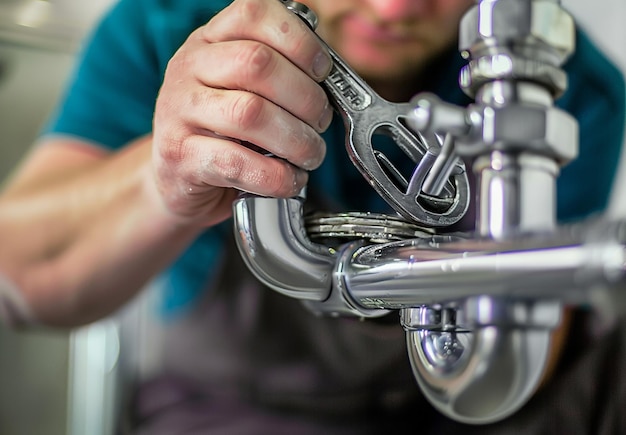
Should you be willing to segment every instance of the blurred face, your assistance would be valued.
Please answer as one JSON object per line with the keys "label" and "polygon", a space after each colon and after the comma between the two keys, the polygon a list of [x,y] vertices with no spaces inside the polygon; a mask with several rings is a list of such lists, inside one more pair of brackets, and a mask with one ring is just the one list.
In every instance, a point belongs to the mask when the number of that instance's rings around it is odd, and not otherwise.
{"label": "blurred face", "polygon": [[457,44],[459,21],[463,14],[475,2],[472,0],[303,0],[319,17],[318,33],[361,75],[373,86],[389,99],[394,99],[391,87],[397,88],[418,76],[426,64],[444,50]]}

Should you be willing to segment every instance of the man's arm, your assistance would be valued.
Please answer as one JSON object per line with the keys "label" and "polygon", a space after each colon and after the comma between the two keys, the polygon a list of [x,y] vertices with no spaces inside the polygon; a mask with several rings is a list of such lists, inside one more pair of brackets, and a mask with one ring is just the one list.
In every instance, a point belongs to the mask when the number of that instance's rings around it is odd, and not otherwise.
{"label": "man's arm", "polygon": [[12,286],[11,297],[5,297],[6,307],[11,303],[13,316],[30,317],[14,321],[34,321],[57,326],[68,326],[89,322],[109,313],[132,297],[148,279],[176,257],[201,229],[201,225],[182,225],[164,206],[151,180],[150,152],[151,138],[143,138],[117,154],[108,154],[89,145],[55,139],[42,144],[34,150],[0,198],[0,264],[6,287]]}
{"label": "man's arm", "polygon": [[[150,277],[168,265],[202,230],[228,218],[239,189],[266,196],[287,197],[296,194],[307,181],[307,171],[319,166],[326,150],[319,133],[328,127],[333,112],[319,83],[328,73],[331,59],[307,27],[279,2],[237,0],[206,24],[192,33],[170,61],[155,105],[152,137],[139,139],[113,154],[88,144],[89,140],[50,139],[33,150],[0,196],[0,275],[18,292],[35,321],[47,324],[68,326],[90,322],[111,312],[133,296]],[[252,150],[247,144],[253,143],[278,159]],[[101,83],[103,93],[108,83]]]}

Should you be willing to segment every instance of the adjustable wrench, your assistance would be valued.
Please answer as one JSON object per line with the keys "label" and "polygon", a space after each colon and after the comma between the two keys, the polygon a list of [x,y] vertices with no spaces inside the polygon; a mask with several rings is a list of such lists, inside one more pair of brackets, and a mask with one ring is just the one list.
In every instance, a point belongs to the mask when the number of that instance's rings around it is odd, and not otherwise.
{"label": "adjustable wrench", "polygon": [[[469,205],[469,185],[464,165],[460,160],[453,164],[447,181],[438,196],[427,195],[421,188],[442,147],[442,138],[433,134],[424,134],[410,130],[403,121],[414,108],[411,103],[392,103],[379,96],[341,57],[318,36],[332,58],[333,64],[330,74],[321,84],[326,91],[333,106],[343,119],[346,130],[346,148],[352,162],[368,182],[389,205],[407,220],[431,227],[444,227],[454,224],[463,217]],[[408,181],[383,152],[373,147],[373,137],[378,134],[390,136],[394,142],[416,165]],[[288,9],[297,15],[314,31],[317,26],[317,15],[306,6],[298,2],[281,0]]]}

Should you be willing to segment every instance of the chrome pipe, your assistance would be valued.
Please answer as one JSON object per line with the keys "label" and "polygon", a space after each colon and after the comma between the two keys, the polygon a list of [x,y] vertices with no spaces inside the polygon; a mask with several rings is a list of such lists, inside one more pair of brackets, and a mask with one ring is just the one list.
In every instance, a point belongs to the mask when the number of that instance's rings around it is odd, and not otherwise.
{"label": "chrome pipe", "polygon": [[405,328],[410,360],[414,375],[423,393],[436,408],[446,415],[464,423],[483,424],[500,420],[510,415],[524,405],[542,379],[551,353],[551,330],[559,324],[561,315],[561,306],[559,302],[539,301],[507,301],[486,296],[469,298],[464,304],[454,304],[454,308],[435,309],[428,307],[401,309],[401,322]]}
{"label": "chrome pipe", "polygon": [[444,414],[458,421],[470,424],[486,424],[500,420],[514,413],[526,402],[542,378],[550,348],[550,329],[505,328],[494,326],[484,326],[471,333],[435,332],[423,330],[407,332],[407,345],[413,373],[420,388],[431,404]]}
{"label": "chrome pipe", "polygon": [[[365,308],[396,309],[449,302],[479,295],[513,299],[555,299],[572,304],[587,304],[590,299],[589,290],[598,286],[609,287],[623,283],[626,267],[626,250],[623,240],[591,240],[585,233],[574,236],[570,234],[561,238],[544,234],[530,235],[503,241],[491,239],[460,239],[447,236],[434,236],[429,239],[418,239],[346,249],[340,258],[343,284],[348,290],[352,298]],[[615,223],[615,233],[622,224]]]}
{"label": "chrome pipe", "polygon": [[393,310],[465,300],[472,297],[485,296],[515,300],[558,300],[568,304],[586,304],[593,301],[592,291],[599,287],[610,288],[624,284],[626,275],[626,221],[607,222],[601,220],[561,228],[555,232],[522,235],[504,240],[474,237],[470,234],[437,235],[393,242],[364,245],[361,241],[348,243],[336,250],[311,242],[304,231],[300,199],[275,199],[245,196],[237,200],[234,208],[237,243],[247,265],[261,282],[283,294],[301,299],[322,302],[330,299],[332,291],[344,291],[352,304],[367,310]]}
{"label": "chrome pipe", "polygon": [[329,297],[332,283],[332,270],[335,263],[334,249],[312,243],[306,235],[302,218],[303,212],[304,192],[300,196],[287,199],[275,199],[243,194],[234,202],[234,227],[236,235],[237,245],[244,261],[255,276],[267,286],[285,295],[303,300],[322,301]]}

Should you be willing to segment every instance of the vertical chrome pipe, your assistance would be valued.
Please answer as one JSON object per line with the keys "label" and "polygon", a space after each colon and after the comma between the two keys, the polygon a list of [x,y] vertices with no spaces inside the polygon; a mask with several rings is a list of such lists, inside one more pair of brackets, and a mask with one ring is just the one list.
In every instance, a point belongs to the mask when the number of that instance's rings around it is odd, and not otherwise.
{"label": "vertical chrome pipe", "polygon": [[[411,125],[440,133],[455,133],[455,152],[472,161],[478,185],[476,231],[479,236],[503,241],[518,234],[555,230],[556,177],[560,165],[575,157],[577,148],[577,126],[572,117],[553,106],[553,98],[566,88],[566,78],[560,66],[574,49],[574,22],[557,1],[537,0],[480,0],[466,13],[461,22],[459,44],[462,53],[469,61],[459,75],[463,91],[476,99],[467,109],[456,108],[417,97],[418,108],[414,110]],[[489,308],[505,312],[521,303],[513,295],[504,293],[498,296],[471,296],[443,308],[427,307],[433,309],[445,309],[470,319],[461,332],[455,321],[444,325],[444,329],[433,329],[419,325],[405,326],[413,372],[423,391],[435,407],[454,419],[470,423],[487,423],[501,419],[518,410],[533,393],[540,380],[550,353],[550,335],[555,323],[537,325],[516,322],[514,317],[504,317],[496,324],[472,319],[466,309],[480,303]],[[560,305],[542,299],[533,303],[539,311],[548,311],[556,323],[562,314]],[[403,308],[403,317],[408,319],[417,308]],[[432,352],[443,339],[446,344],[441,351]],[[472,263],[460,258],[459,265]]]}
{"label": "vertical chrome pipe", "polygon": [[[562,155],[572,158],[570,149],[578,142],[572,132],[576,132],[576,127],[571,117],[553,108],[553,99],[549,91],[539,84],[500,80],[485,83],[476,93],[476,104],[471,114],[480,120],[478,141],[481,146],[468,149],[468,144],[461,145],[460,152],[474,157],[473,169],[478,185],[477,199],[478,203],[476,227],[478,235],[499,239],[522,233],[552,231],[556,226],[556,180]],[[558,137],[551,136],[550,123],[559,123]],[[562,144],[567,150],[559,150]]]}

